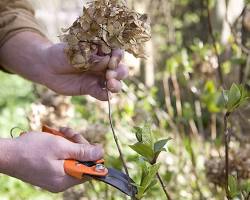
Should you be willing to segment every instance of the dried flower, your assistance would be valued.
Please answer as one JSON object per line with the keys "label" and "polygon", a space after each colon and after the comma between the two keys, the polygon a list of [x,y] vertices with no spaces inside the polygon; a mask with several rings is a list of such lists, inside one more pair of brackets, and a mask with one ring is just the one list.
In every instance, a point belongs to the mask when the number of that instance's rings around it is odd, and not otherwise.
{"label": "dried flower", "polygon": [[[229,164],[229,169],[231,173],[237,176],[237,179],[242,180],[246,180],[250,178],[250,167],[249,169],[250,164],[250,160],[249,156],[250,152],[250,147],[246,145],[246,147],[241,148],[237,151],[233,150],[230,151],[229,161],[230,165]],[[206,161],[206,173],[209,180],[213,183],[217,185],[224,185],[225,183],[225,170],[224,172],[225,166],[225,159],[223,158],[217,157],[213,157]]]}
{"label": "dried flower", "polygon": [[75,67],[82,70],[88,70],[90,67],[90,61],[91,55],[95,53],[102,54],[110,54],[113,49],[120,48],[132,54],[136,57],[144,58],[145,56],[144,43],[150,40],[151,36],[150,20],[146,14],[141,14],[129,9],[124,1],[114,0],[94,0],[88,3],[83,8],[83,15],[76,20],[70,28],[62,30],[64,33],[61,37],[62,41],[67,43],[68,45],[67,53],[71,63]]}

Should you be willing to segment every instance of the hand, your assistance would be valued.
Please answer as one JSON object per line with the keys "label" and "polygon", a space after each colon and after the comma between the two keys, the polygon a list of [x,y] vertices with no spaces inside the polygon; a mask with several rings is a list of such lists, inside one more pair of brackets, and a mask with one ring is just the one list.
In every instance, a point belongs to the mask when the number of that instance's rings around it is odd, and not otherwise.
{"label": "hand", "polygon": [[72,159],[84,161],[95,161],[101,159],[103,156],[103,151],[101,147],[96,145],[90,145],[81,135],[76,133],[73,130],[66,128],[59,130],[66,135],[64,136],[78,143],[74,143],[61,137],[39,132],[29,132],[13,140],[12,150],[9,152],[10,164],[7,171],[5,174],[15,177],[24,181],[52,192],[61,192],[75,185],[82,183],[88,179],[78,180],[69,176],[64,171],[64,159]]}
{"label": "hand", "polygon": [[100,56],[96,54],[91,56],[92,66],[88,72],[81,72],[70,65],[64,50],[65,49],[65,45],[61,43],[61,44],[52,45],[44,49],[44,54],[46,62],[42,68],[47,71],[46,76],[44,82],[46,86],[58,93],[65,95],[75,96],[76,95],[90,95],[100,100],[107,100],[107,93],[105,89],[105,82],[107,79],[107,87],[111,92],[115,93],[120,91],[122,87],[121,80],[125,79],[128,75],[128,71],[127,67],[120,62],[123,56],[123,51],[119,50],[113,50],[111,56]]}

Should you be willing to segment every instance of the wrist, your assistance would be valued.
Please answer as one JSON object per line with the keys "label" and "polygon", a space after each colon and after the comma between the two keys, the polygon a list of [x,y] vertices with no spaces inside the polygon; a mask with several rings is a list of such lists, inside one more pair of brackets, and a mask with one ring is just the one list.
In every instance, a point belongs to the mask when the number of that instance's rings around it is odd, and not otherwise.
{"label": "wrist", "polygon": [[4,173],[5,174],[10,175],[13,167],[13,161],[15,160],[15,156],[18,156],[16,155],[15,154],[15,140],[11,139],[0,139],[0,173]]}

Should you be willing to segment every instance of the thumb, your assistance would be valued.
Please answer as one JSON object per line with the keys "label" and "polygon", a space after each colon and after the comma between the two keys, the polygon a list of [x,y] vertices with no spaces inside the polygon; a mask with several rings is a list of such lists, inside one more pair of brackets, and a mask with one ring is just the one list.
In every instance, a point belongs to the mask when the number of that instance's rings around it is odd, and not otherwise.
{"label": "thumb", "polygon": [[69,158],[65,158],[68,159],[73,159],[81,161],[94,161],[99,160],[104,157],[103,156],[104,152],[102,147],[99,145],[80,144],[78,144],[74,143],[73,145],[72,143],[72,149],[71,147],[69,154],[70,152]]}

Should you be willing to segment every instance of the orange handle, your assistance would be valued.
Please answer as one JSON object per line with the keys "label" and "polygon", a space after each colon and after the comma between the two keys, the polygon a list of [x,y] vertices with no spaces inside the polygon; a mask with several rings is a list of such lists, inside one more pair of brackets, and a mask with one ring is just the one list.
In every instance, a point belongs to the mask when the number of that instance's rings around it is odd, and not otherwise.
{"label": "orange handle", "polygon": [[45,125],[42,126],[42,131],[48,133],[58,136],[64,137],[66,139],[72,141],[70,142],[75,142],[73,141],[72,140],[65,137],[64,134],[56,130]]}
{"label": "orange handle", "polygon": [[[65,160],[64,163],[64,169],[67,174],[78,179],[82,179],[85,173],[87,175],[101,176],[105,176],[108,174],[108,170],[105,166],[103,169],[99,169],[98,166],[99,165],[95,165],[91,167],[86,166],[75,160]],[[51,134],[63,137],[73,142],[73,141],[65,137],[64,134],[47,126],[44,125],[42,128],[42,131]],[[104,160],[102,159],[95,162],[96,164],[103,164],[104,162]]]}
{"label": "orange handle", "polygon": [[101,176],[102,177],[107,175],[108,174],[108,170],[107,168],[99,169],[96,167],[99,165],[95,165],[91,167],[86,166],[77,161],[73,160],[65,160],[64,163],[64,169],[67,174],[78,179],[82,179],[85,173],[85,175]]}

